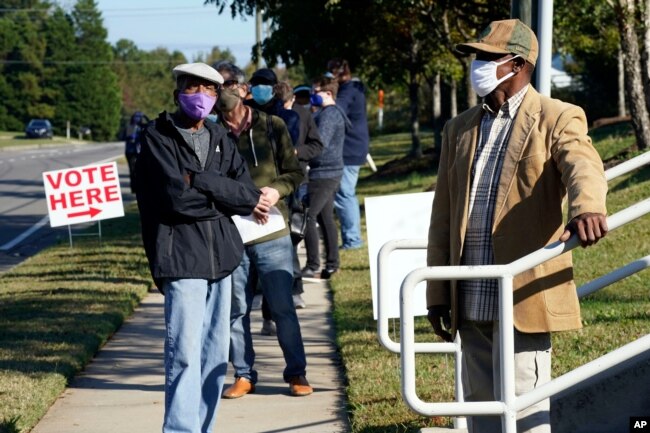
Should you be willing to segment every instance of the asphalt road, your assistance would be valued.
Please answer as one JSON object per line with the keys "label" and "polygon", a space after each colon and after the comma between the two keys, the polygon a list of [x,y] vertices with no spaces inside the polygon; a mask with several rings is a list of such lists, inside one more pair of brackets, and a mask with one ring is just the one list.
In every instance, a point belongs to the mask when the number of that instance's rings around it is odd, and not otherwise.
{"label": "asphalt road", "polygon": [[[51,228],[49,224],[42,176],[43,172],[87,165],[94,163],[115,160],[123,155],[123,142],[94,143],[93,144],[50,146],[39,148],[17,148],[0,150],[0,272],[5,271],[43,248],[59,240],[68,239],[68,226]],[[124,164],[118,167],[124,200],[129,199],[128,172]]]}

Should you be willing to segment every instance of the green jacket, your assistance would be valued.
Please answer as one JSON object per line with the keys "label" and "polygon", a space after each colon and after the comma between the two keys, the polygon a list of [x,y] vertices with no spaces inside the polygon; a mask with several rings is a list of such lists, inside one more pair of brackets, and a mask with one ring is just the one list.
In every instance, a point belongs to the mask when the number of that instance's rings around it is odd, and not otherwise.
{"label": "green jacket", "polygon": [[[288,221],[288,209],[284,198],[292,194],[302,181],[304,176],[299,164],[291,139],[284,121],[280,118],[272,115],[270,116],[273,134],[275,141],[275,155],[273,154],[268,127],[267,113],[253,109],[251,128],[242,132],[239,138],[229,131],[229,136],[236,142],[239,152],[247,163],[252,178],[256,186],[260,188],[267,186],[274,188],[279,192],[281,197],[276,206]],[[286,226],[282,231],[276,232],[248,243],[248,245],[275,239],[290,233]],[[229,129],[224,121],[223,126]]]}

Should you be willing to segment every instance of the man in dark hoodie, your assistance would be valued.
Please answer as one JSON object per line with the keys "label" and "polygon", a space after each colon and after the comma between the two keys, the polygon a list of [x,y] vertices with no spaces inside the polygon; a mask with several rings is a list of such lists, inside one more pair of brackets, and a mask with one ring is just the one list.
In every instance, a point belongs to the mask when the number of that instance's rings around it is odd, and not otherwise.
{"label": "man in dark hoodie", "polygon": [[342,249],[352,249],[361,247],[363,243],[361,237],[359,204],[356,195],[356,188],[360,167],[365,164],[369,149],[369,136],[366,109],[365,88],[359,80],[352,78],[348,62],[343,59],[333,59],[328,62],[327,68],[338,81],[339,85],[337,104],[346,114],[353,126],[347,130],[343,151],[344,171],[340,186],[335,198],[335,206],[341,225]]}
{"label": "man in dark hoodie", "polygon": [[270,210],[270,201],[253,184],[244,161],[222,127],[213,123],[204,121],[214,105],[223,77],[203,62],[178,65],[172,70],[177,82],[174,99],[179,108],[175,113],[164,112],[146,128],[137,165],[136,191],[141,220],[143,242],[152,275],[157,286],[165,294],[165,404],[163,432],[207,433],[212,431],[226,370],[230,331],[229,315],[231,300],[231,273],[239,264],[243,249],[242,241],[230,216],[254,214],[263,221]]}
{"label": "man in dark hoodie", "polygon": [[305,244],[307,252],[307,263],[302,272],[304,277],[313,277],[320,266],[319,237],[316,225],[317,220],[323,232],[324,243],[326,252],[326,263],[320,274],[321,279],[329,279],[339,268],[338,233],[333,214],[334,196],[339,186],[344,167],[343,158],[343,150],[346,131],[351,125],[349,120],[341,108],[337,106],[335,101],[337,96],[338,84],[335,79],[323,76],[315,81],[313,87],[312,105],[321,108],[314,115],[324,147],[323,153],[310,161],[309,166],[308,198],[309,204]]}

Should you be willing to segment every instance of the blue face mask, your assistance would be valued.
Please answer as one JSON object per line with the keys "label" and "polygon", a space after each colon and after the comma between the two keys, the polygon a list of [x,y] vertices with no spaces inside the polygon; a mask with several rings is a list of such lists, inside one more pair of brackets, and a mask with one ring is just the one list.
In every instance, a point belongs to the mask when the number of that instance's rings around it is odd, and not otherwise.
{"label": "blue face mask", "polygon": [[269,102],[273,97],[273,86],[269,85],[256,85],[251,88],[251,92],[252,96],[256,103],[263,105]]}
{"label": "blue face mask", "polygon": [[323,100],[322,96],[316,93],[317,94],[312,94],[310,97],[310,101],[311,105],[317,107],[321,107],[323,104]]}
{"label": "blue face mask", "polygon": [[218,121],[218,117],[217,114],[210,114],[205,118],[215,123],[219,122]]}

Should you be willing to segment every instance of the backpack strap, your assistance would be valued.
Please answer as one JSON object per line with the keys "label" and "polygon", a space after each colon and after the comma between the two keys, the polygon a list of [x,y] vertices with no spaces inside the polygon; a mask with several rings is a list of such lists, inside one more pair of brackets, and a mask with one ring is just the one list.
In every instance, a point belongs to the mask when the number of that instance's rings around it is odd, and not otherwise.
{"label": "backpack strap", "polygon": [[276,176],[280,176],[278,165],[277,149],[274,130],[273,129],[271,115],[265,113],[267,122],[267,131],[268,137],[272,150],[272,151],[276,173]]}

